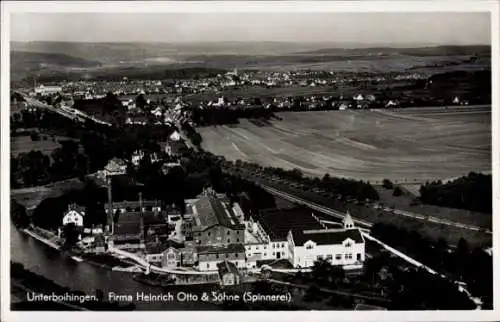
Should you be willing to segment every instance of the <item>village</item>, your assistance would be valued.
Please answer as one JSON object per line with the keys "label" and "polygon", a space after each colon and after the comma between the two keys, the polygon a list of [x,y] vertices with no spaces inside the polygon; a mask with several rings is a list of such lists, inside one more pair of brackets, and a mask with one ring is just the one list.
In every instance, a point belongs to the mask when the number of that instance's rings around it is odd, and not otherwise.
{"label": "village", "polygon": [[[383,76],[361,76],[337,75],[332,72],[290,72],[286,73],[256,72],[240,72],[236,69],[223,74],[200,79],[193,78],[168,82],[157,80],[136,80],[125,77],[120,81],[87,81],[38,84],[34,79],[34,87],[26,90],[30,96],[53,102],[56,106],[64,109],[75,107],[92,115],[103,117],[102,112],[92,106],[101,100],[110,100],[122,107],[125,115],[123,122],[127,124],[163,124],[168,121],[170,109],[189,111],[218,109],[235,110],[250,110],[258,108],[265,108],[274,112],[293,110],[336,110],[404,107],[419,104],[431,105],[445,103],[441,99],[414,97],[399,92],[398,87],[404,88],[416,83],[429,82],[427,75],[410,73]],[[445,102],[451,105],[469,105],[468,99],[453,94]],[[333,96],[332,92],[341,93]]]}

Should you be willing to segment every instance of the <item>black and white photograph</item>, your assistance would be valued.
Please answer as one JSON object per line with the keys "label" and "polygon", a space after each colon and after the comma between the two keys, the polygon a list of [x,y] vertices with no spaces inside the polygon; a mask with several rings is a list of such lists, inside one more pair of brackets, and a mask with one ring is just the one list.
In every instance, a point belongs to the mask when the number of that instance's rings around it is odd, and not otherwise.
{"label": "black and white photograph", "polygon": [[78,321],[77,311],[112,312],[129,321],[146,312],[199,312],[189,319],[203,319],[202,311],[219,312],[216,321],[241,310],[249,320],[256,311],[275,311],[290,321],[308,319],[304,312],[323,313],[316,320],[336,320],[336,313],[351,321],[376,316],[383,321],[400,311],[402,321],[425,317],[435,322],[454,312],[448,320],[488,321],[499,317],[494,295],[494,263],[498,248],[494,216],[498,163],[496,147],[498,95],[498,1],[391,1],[349,2],[217,2],[103,2],[55,1],[50,4],[8,1],[2,3],[2,321],[23,321],[44,316],[49,320]]}

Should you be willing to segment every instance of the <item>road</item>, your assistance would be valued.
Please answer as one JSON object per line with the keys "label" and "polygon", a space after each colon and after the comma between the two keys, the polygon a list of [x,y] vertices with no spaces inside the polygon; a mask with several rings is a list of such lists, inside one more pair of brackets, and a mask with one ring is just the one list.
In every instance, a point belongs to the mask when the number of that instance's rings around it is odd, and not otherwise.
{"label": "road", "polygon": [[[339,219],[343,219],[345,217],[345,213],[334,210],[330,208],[319,205],[298,197],[292,195],[278,190],[260,183],[258,183],[261,187],[272,194],[280,197],[294,203],[305,205],[312,209],[319,211],[323,213]],[[358,225],[368,228],[371,228],[374,224],[363,220],[357,219],[353,217],[353,221]]]}
{"label": "road", "polygon": [[134,261],[143,269],[148,273],[151,271],[159,273],[165,273],[183,275],[214,275],[214,271],[186,271],[179,269],[172,269],[164,268],[153,265],[148,262],[143,258],[132,253],[124,251],[114,247],[108,247],[108,251],[116,255],[125,257],[130,259]]}
{"label": "road", "polygon": [[484,228],[476,226],[463,224],[458,222],[455,222],[431,216],[424,215],[403,210],[397,209],[390,209],[386,207],[384,210],[389,211],[397,215],[408,217],[415,219],[441,224],[455,227],[465,229],[476,231],[481,231],[488,234],[492,234],[492,230],[485,230]]}
{"label": "road", "polygon": [[[336,218],[342,219],[345,215],[344,213],[318,204],[284,191],[274,188],[263,182],[265,180],[259,180],[258,176],[246,174],[244,169],[240,169],[237,173],[231,169],[223,169],[227,172],[240,175],[249,179],[258,184],[267,191],[274,195],[297,204],[301,204]],[[483,232],[488,234],[492,234],[491,230],[486,230],[481,227],[469,225],[440,218],[411,212],[399,209],[391,209],[386,207],[384,208],[380,208],[392,214],[410,218],[454,227],[464,229]],[[353,217],[353,221],[357,224],[363,227],[368,228],[372,227],[373,223]],[[381,206],[374,202],[373,206],[377,208]]]}

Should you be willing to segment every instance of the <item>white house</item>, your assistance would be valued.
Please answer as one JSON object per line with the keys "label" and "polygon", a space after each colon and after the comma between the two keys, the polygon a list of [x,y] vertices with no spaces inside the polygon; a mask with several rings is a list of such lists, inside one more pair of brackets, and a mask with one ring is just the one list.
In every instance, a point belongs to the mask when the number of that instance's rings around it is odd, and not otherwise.
{"label": "white house", "polygon": [[339,107],[339,110],[347,110],[348,108],[347,104],[343,103],[341,103]]}
{"label": "white house", "polygon": [[246,267],[250,269],[257,267],[257,261],[266,260],[270,260],[289,259],[288,243],[287,240],[278,238],[272,239],[259,222],[250,218],[249,221],[245,222],[246,227],[245,234],[245,247]]}
{"label": "white house", "polygon": [[321,259],[325,259],[334,265],[341,265],[345,267],[360,265],[365,261],[365,241],[359,229],[354,226],[351,216],[348,212],[343,222],[343,229],[291,230],[288,234],[288,243],[290,255],[289,259],[292,265],[297,268],[313,267],[315,261]]}
{"label": "white house", "polygon": [[175,141],[179,141],[181,138],[180,134],[176,131],[175,131],[170,135],[169,139],[170,137],[170,140]]}
{"label": "white house", "polygon": [[65,226],[72,223],[73,224],[77,227],[83,227],[83,221],[85,213],[85,212],[81,210],[79,211],[75,209],[69,209],[66,213],[63,218],[63,226]]}
{"label": "white house", "polygon": [[139,166],[140,162],[143,158],[144,156],[144,152],[140,150],[136,150],[132,155],[131,157],[131,161],[134,166]]}
{"label": "white house", "polygon": [[57,93],[62,92],[62,87],[58,86],[44,86],[43,84],[36,88],[35,89],[35,94],[46,95],[56,94]]}
{"label": "white house", "polygon": [[398,105],[396,101],[391,100],[387,102],[386,107],[396,107]]}
{"label": "white house", "polygon": [[353,99],[357,101],[361,101],[365,99],[364,98],[361,94],[356,94],[358,95],[354,95],[353,98]]}

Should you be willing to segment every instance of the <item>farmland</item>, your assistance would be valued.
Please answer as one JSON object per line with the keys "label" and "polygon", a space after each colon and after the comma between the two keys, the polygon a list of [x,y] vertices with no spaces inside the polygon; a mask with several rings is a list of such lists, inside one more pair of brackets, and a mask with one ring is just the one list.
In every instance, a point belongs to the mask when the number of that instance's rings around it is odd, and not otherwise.
{"label": "farmland", "polygon": [[29,135],[24,136],[11,136],[11,155],[16,156],[22,153],[26,153],[32,151],[41,151],[42,153],[50,155],[51,152],[60,146],[58,140],[66,138],[61,137],[57,137],[54,141],[49,137],[46,139],[41,138],[40,140],[34,141],[31,139]]}
{"label": "farmland", "polygon": [[321,176],[327,173],[334,176],[355,178],[375,182],[387,178],[395,182],[418,183],[430,180],[452,178],[464,175],[470,171],[491,172],[491,107],[477,107],[443,108],[413,108],[393,110],[353,111],[289,112],[278,113],[282,121],[272,120],[265,124],[242,119],[237,126],[204,127],[199,129],[203,139],[203,148],[215,154],[221,155],[230,160],[240,159],[265,165],[290,169],[297,168],[307,175]]}

